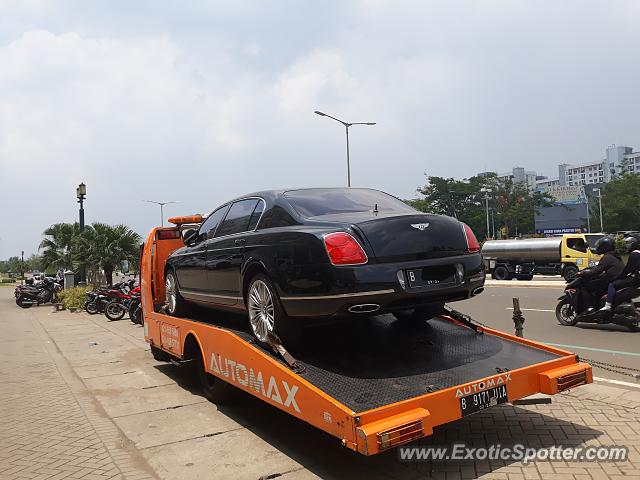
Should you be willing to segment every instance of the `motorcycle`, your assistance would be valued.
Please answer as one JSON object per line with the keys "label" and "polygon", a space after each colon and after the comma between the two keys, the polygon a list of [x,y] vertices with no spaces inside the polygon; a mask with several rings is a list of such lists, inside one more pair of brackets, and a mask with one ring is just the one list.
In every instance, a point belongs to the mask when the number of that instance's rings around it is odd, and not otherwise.
{"label": "motorcycle", "polygon": [[144,325],[144,319],[142,314],[141,299],[139,291],[136,293],[132,293],[132,297],[129,302],[129,306],[128,311],[130,320],[134,323],[140,325]]}
{"label": "motorcycle", "polygon": [[16,304],[22,308],[29,308],[34,305],[38,305],[50,302],[53,303],[58,303],[57,293],[62,290],[62,286],[54,278],[46,277],[44,279],[36,283],[17,286],[14,292],[15,300]]}
{"label": "motorcycle", "polygon": [[[134,287],[126,293],[122,292],[123,291],[110,290],[107,294],[111,296],[111,301],[105,306],[104,311],[105,315],[109,320],[113,321],[122,319],[129,310],[133,299],[135,296],[139,295],[140,287]],[[135,281],[131,280],[128,284],[129,287],[133,287]]]}
{"label": "motorcycle", "polygon": [[[616,324],[624,326],[633,331],[640,331],[640,286],[629,287],[619,290],[616,294],[611,312],[603,312],[599,310],[605,305],[607,295],[597,296],[588,290],[588,286],[583,278],[579,277],[571,281],[566,285],[564,295],[558,298],[559,302],[555,309],[557,319],[562,325],[573,326],[580,322],[600,324]],[[591,305],[582,305],[581,298],[581,290],[586,288],[591,301]]]}
{"label": "motorcycle", "polygon": [[135,285],[135,280],[129,280],[131,281],[117,283],[111,286],[105,287],[99,287],[92,291],[86,293],[86,298],[84,306],[85,311],[92,315],[105,312],[107,305],[120,295],[126,296]]}

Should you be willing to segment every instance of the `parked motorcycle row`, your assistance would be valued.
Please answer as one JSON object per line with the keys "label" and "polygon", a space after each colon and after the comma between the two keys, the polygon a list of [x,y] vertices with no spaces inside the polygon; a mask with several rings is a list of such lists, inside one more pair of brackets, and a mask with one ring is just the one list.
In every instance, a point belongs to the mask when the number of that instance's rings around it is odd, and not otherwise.
{"label": "parked motorcycle row", "polygon": [[58,303],[57,293],[63,288],[61,279],[52,277],[45,277],[37,282],[32,279],[27,279],[25,284],[17,286],[14,292],[16,304],[22,308],[29,308],[34,305],[40,305],[46,303]]}
{"label": "parked motorcycle row", "polygon": [[140,296],[140,287],[136,285],[136,280],[131,280],[118,283],[111,286],[101,287],[87,293],[84,307],[86,312],[92,315],[102,313],[111,321],[121,320],[127,313],[130,320],[134,323],[142,325],[143,321]]}
{"label": "parked motorcycle row", "polygon": [[[117,283],[111,286],[99,287],[92,291],[87,292],[84,307],[85,311],[91,315],[103,313],[110,321],[121,320],[126,314],[132,322],[142,326],[143,320],[140,296],[140,289],[135,279]],[[49,303],[54,304],[59,302],[58,294],[63,288],[62,278],[46,277],[37,281],[29,278],[24,285],[18,285],[14,292],[16,304],[22,308],[29,308],[34,305]]]}

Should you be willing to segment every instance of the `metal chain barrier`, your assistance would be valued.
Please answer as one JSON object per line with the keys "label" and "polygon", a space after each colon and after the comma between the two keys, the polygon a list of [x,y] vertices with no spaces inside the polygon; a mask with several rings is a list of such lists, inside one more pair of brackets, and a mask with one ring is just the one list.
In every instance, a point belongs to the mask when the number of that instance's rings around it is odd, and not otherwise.
{"label": "metal chain barrier", "polygon": [[640,379],[640,369],[638,368],[629,367],[612,364],[591,359],[583,357],[580,357],[581,360],[586,362],[590,364],[591,366],[622,375],[631,377],[635,379]]}

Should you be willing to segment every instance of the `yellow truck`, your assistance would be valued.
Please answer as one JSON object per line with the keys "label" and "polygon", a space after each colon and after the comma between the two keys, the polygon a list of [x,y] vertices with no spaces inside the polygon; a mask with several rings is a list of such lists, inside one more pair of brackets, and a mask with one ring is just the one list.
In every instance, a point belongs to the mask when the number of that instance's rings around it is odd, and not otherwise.
{"label": "yellow truck", "polygon": [[531,280],[535,274],[554,275],[562,275],[567,281],[574,278],[579,271],[596,264],[602,256],[595,253],[595,242],[606,235],[601,233],[588,234],[576,233],[544,238],[536,238],[501,240],[491,240],[484,243],[482,249],[486,270],[496,280],[510,280],[514,278],[521,280]]}

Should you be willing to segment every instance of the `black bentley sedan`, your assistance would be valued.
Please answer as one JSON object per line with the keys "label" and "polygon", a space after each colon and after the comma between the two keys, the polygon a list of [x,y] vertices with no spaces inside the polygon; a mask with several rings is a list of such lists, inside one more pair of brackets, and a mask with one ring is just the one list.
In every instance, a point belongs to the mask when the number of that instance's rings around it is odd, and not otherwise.
{"label": "black bentley sedan", "polygon": [[264,342],[270,330],[287,337],[289,330],[314,322],[391,312],[401,319],[411,310],[426,311],[450,302],[468,298],[482,292],[485,279],[479,244],[470,228],[452,217],[421,213],[394,197],[378,190],[355,188],[314,188],[308,189],[263,191],[238,198],[219,207],[204,220],[198,229],[184,232],[185,247],[177,250],[168,258],[165,275],[168,313],[179,316],[184,315],[188,302],[220,308],[248,311],[250,328],[257,339]]}

